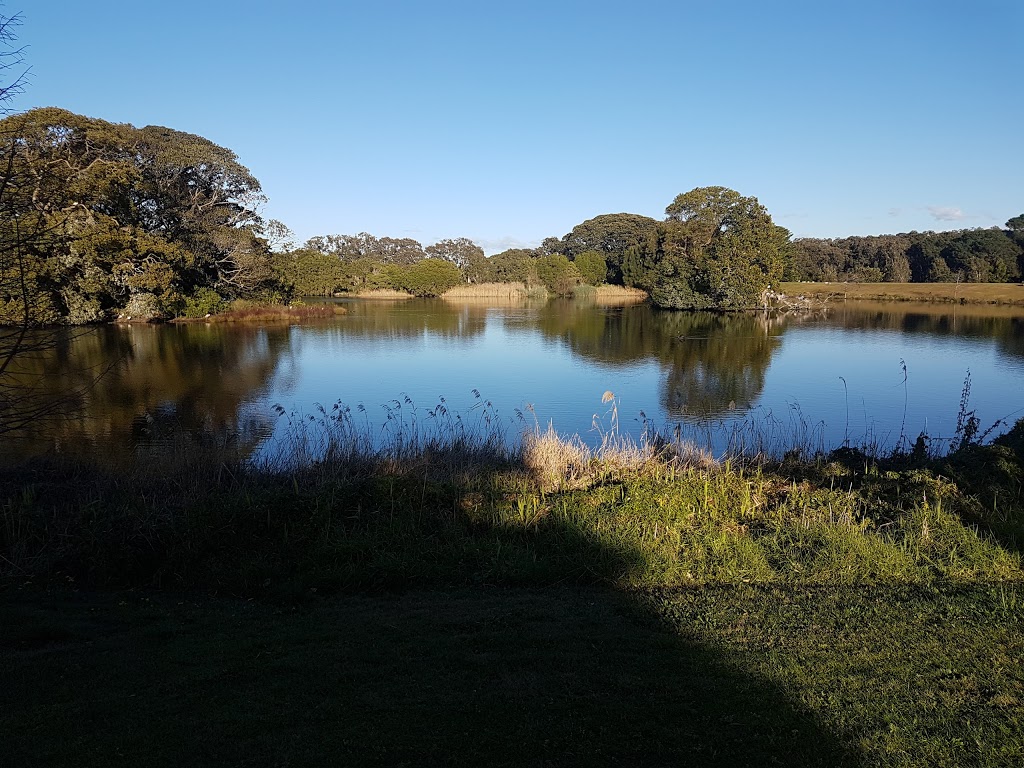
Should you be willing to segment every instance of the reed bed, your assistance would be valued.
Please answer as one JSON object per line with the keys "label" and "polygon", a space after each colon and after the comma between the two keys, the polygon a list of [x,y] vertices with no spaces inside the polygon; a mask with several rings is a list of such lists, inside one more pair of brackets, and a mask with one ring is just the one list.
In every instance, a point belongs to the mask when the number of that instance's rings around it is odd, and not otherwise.
{"label": "reed bed", "polygon": [[403,300],[415,298],[413,294],[403,291],[391,289],[376,289],[359,291],[354,294],[356,298],[379,300]]}
{"label": "reed bed", "polygon": [[648,294],[640,289],[614,285],[599,285],[594,288],[594,302],[600,305],[613,305],[641,303],[648,299]]}
{"label": "reed bed", "polygon": [[469,300],[489,299],[504,300],[519,302],[527,300],[547,299],[547,291],[541,286],[528,286],[520,281],[510,283],[484,283],[458,286],[450,289],[442,294],[442,298],[448,301],[463,302]]}

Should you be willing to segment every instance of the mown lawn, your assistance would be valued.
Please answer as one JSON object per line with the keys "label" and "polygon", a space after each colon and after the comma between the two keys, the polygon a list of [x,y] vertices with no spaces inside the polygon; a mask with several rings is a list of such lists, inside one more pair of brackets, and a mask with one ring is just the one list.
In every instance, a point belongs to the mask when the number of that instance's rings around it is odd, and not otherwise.
{"label": "mown lawn", "polygon": [[0,732],[5,734],[2,762],[9,765],[720,765],[1015,766],[1024,763],[1024,685],[1021,584],[857,588],[733,586],[627,592],[587,588],[479,588],[320,598],[290,605],[140,592],[95,593],[8,591],[0,604]]}
{"label": "mown lawn", "polygon": [[140,464],[119,472],[56,457],[0,471],[0,766],[201,765],[594,765],[1024,766],[1024,424],[1023,420],[988,446],[964,437],[948,456],[919,450],[878,458],[847,447],[822,456],[716,462],[681,445],[641,448],[613,444],[595,456],[552,434],[515,453],[454,441],[397,454],[348,454],[315,465],[280,469],[198,462],[178,470]]}

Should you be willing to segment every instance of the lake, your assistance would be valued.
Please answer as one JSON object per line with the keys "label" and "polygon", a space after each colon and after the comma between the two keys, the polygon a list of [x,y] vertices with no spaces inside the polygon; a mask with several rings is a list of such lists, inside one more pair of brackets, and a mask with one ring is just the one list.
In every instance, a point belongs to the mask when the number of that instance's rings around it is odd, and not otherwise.
{"label": "lake", "polygon": [[[37,423],[29,434],[5,438],[7,452],[84,451],[115,455],[178,438],[229,440],[251,456],[278,452],[289,421],[316,419],[340,402],[369,434],[386,434],[401,422],[425,428],[455,419],[476,429],[489,420],[514,440],[526,429],[553,427],[594,444],[613,428],[637,437],[646,429],[677,431],[721,453],[731,442],[780,452],[792,446],[830,448],[845,444],[891,447],[924,431],[937,440],[954,436],[966,377],[970,374],[968,410],[975,411],[983,432],[998,421],[1024,417],[1024,308],[850,303],[811,315],[721,314],[655,311],[646,305],[602,306],[560,299],[537,304],[450,303],[440,300],[379,301],[346,300],[347,315],[292,326],[192,325],[105,326],[63,333],[54,348],[22,362],[22,379],[64,400],[61,419]],[[601,403],[604,392],[613,392],[615,400]]]}

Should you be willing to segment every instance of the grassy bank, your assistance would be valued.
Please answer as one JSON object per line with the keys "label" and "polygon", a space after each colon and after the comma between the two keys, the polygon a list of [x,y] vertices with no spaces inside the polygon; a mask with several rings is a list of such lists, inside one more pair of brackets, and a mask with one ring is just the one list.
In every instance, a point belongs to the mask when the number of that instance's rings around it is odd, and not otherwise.
{"label": "grassy bank", "polygon": [[[290,599],[309,593],[477,584],[542,585],[567,582],[637,588],[749,583],[838,584],[1022,579],[1021,457],[1008,445],[968,446],[944,460],[905,457],[880,463],[847,448],[832,456],[780,464],[741,461],[718,463],[685,446],[610,444],[595,454],[579,442],[548,433],[533,436],[517,451],[506,450],[495,442],[424,442],[374,451],[360,443],[335,443],[325,461],[309,466],[255,467],[184,456],[179,467],[152,460],[106,469],[59,458],[18,467],[0,474],[3,497],[0,575],[44,583],[72,582],[89,587],[189,589],[239,596]],[[1021,423],[1007,439],[1021,442]]]}
{"label": "grassy bank", "polygon": [[787,283],[781,283],[781,292],[790,297],[800,296],[831,302],[851,300],[888,301],[917,301],[928,302],[1024,306],[1024,285],[1004,283]]}
{"label": "grassy bank", "polygon": [[611,437],[599,451],[551,433],[536,433],[515,449],[494,433],[401,436],[374,445],[346,432],[323,436],[298,431],[293,453],[322,459],[260,466],[192,453],[105,469],[57,458],[6,469],[0,476],[0,730],[8,734],[5,754],[18,765],[106,764],[117,754],[135,764],[168,764],[187,754],[200,764],[564,764],[1017,765],[1024,756],[1024,692],[1020,609],[1024,595],[1024,420],[994,445],[961,444],[950,456],[870,457],[848,448],[823,456],[716,461],[682,444],[654,440],[640,447]]}

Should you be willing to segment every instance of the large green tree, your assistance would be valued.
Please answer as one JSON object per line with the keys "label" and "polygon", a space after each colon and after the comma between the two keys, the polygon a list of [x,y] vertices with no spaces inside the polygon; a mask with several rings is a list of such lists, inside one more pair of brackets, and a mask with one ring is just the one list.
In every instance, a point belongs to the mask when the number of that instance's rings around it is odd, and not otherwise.
{"label": "large green tree", "polygon": [[746,197],[733,190],[722,187],[705,187],[679,195],[666,209],[667,218],[639,243],[628,250],[622,267],[626,283],[648,290],[655,305],[672,309],[740,309],[761,306],[763,293],[767,288],[781,280],[786,266],[789,232],[773,223],[766,209],[753,197]]}
{"label": "large green tree", "polygon": [[480,282],[486,271],[486,257],[482,248],[468,238],[460,237],[452,239],[444,239],[426,247],[425,251],[430,258],[441,259],[452,263],[460,270],[464,282],[471,283]]}
{"label": "large green tree", "polygon": [[653,234],[658,224],[655,219],[635,214],[622,213],[600,215],[587,220],[576,226],[562,238],[562,251],[573,260],[585,252],[599,252],[605,259],[607,271],[604,281],[613,284],[623,284],[622,264],[627,252],[642,243]]}
{"label": "large green tree", "polygon": [[12,184],[8,219],[22,231],[27,228],[47,234],[27,241],[21,250],[28,299],[5,295],[2,320],[11,321],[29,305],[33,321],[81,323],[105,319],[121,309],[135,314],[179,314],[197,293],[225,298],[269,297],[278,289],[256,207],[263,200],[259,183],[231,151],[198,136],[156,126],[141,128],[89,118],[56,108],[42,108],[0,120],[0,134],[9,138],[4,150]]}

